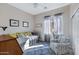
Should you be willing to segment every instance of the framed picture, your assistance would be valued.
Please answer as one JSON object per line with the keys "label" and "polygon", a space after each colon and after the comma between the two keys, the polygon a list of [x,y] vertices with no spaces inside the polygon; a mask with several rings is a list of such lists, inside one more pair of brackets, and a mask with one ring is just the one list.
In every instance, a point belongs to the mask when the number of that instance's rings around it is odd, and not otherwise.
{"label": "framed picture", "polygon": [[23,27],[29,27],[29,22],[23,21]]}
{"label": "framed picture", "polygon": [[10,26],[13,27],[19,27],[19,20],[10,19]]}

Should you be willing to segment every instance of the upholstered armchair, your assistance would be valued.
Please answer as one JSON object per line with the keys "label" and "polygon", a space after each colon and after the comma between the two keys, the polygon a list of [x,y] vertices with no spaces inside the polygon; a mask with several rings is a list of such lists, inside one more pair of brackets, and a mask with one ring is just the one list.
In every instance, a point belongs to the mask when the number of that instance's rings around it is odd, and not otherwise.
{"label": "upholstered armchair", "polygon": [[60,35],[56,38],[52,36],[50,42],[50,48],[58,55],[65,55],[68,54],[66,55],[71,54],[69,55],[73,54],[72,44],[71,43],[71,39],[64,36],[64,35]]}

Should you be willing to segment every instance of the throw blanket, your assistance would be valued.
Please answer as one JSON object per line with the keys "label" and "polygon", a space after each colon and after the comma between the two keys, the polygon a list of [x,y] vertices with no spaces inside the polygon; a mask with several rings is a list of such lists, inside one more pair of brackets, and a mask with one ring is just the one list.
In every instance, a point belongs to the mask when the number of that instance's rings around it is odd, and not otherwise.
{"label": "throw blanket", "polygon": [[46,45],[40,44],[42,45],[37,45],[29,47],[25,50],[23,54],[26,55],[49,55],[50,53],[50,51],[49,53],[50,49],[48,45],[49,44],[44,44]]}

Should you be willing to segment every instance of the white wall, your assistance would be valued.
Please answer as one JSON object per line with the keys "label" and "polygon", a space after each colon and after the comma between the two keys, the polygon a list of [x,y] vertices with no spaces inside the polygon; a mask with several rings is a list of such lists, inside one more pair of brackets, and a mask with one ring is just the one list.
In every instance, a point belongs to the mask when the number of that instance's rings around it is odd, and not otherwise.
{"label": "white wall", "polygon": [[70,6],[67,6],[53,10],[43,13],[36,15],[35,16],[35,25],[39,24],[38,23],[42,24],[42,27],[35,27],[35,31],[41,32],[40,33],[42,36],[42,41],[44,41],[43,28],[43,26],[44,16],[48,16],[49,15],[53,16],[55,14],[63,12],[63,19],[64,21],[63,22],[64,26],[63,27],[64,29],[63,30],[65,35],[67,36],[71,36],[71,26],[70,13]]}
{"label": "white wall", "polygon": [[[72,35],[73,39],[73,45],[75,53],[75,54],[79,54],[79,27],[76,25],[79,25],[78,20],[79,22],[78,18],[79,19],[78,17],[74,17],[72,22],[72,19],[70,17],[73,15],[77,8],[79,8],[79,4],[75,3],[77,4],[71,4],[71,5],[60,8],[46,12],[36,15],[34,15],[34,16],[30,14],[20,10],[14,7],[7,4],[0,4],[0,26],[5,26],[9,27],[5,30],[7,31],[3,31],[1,27],[0,30],[0,34],[4,34],[18,32],[19,32],[23,31],[21,32],[26,31],[36,31],[40,33],[42,37],[42,39],[40,40],[44,41],[43,30],[43,24],[44,18],[42,17],[49,15],[53,16],[54,14],[58,13],[63,12],[64,26],[63,25],[64,30],[64,34],[67,36],[70,36],[71,37]],[[10,27],[9,24],[9,19],[12,19],[19,20],[19,27]],[[28,21],[30,25],[28,26],[30,27],[22,27],[22,21]],[[42,26],[36,26],[39,25],[42,24]]]}
{"label": "white wall", "polygon": [[[34,26],[33,20],[33,16],[30,14],[22,11],[14,7],[7,4],[0,4],[0,26],[5,26],[9,27],[5,30],[7,31],[3,31],[1,27],[0,30],[0,34],[4,34],[17,32],[22,31],[33,31],[33,24]],[[19,20],[19,27],[10,27],[9,24],[9,19],[12,19]],[[29,22],[29,27],[22,27],[22,21],[26,21]]]}
{"label": "white wall", "polygon": [[[79,33],[78,26],[75,25],[79,25],[78,20],[79,18],[74,17],[73,22],[72,24],[72,19],[70,17],[73,15],[77,8],[79,8],[79,4],[71,4],[71,5],[60,8],[46,12],[36,15],[34,15],[34,16],[30,14],[20,10],[14,7],[7,4],[0,4],[0,26],[5,26],[9,27],[5,30],[7,31],[3,31],[1,27],[0,30],[0,34],[4,34],[11,33],[19,32],[23,31],[21,32],[26,31],[36,31],[40,33],[42,38],[41,40],[44,41],[43,28],[43,24],[44,18],[42,17],[49,15],[53,16],[54,14],[58,13],[63,12],[64,26],[63,25],[64,30],[64,34],[67,36],[70,36],[71,37],[72,35],[73,39],[73,45],[75,53],[75,54],[79,54]],[[10,27],[9,24],[9,19],[12,19],[19,20],[19,27]],[[28,26],[30,27],[22,27],[22,21],[28,21],[30,25]],[[42,26],[36,26],[39,25],[42,24]]]}
{"label": "white wall", "polygon": [[[73,42],[73,46],[75,54],[79,55],[79,10],[75,15],[72,20],[72,32]],[[71,4],[70,7],[70,16],[72,16],[79,7],[79,4],[75,3],[77,4]]]}

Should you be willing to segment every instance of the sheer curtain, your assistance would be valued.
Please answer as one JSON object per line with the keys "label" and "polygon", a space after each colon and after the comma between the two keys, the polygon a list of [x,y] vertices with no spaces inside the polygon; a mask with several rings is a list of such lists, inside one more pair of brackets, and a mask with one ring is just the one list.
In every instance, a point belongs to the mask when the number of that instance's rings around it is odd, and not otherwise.
{"label": "sheer curtain", "polygon": [[51,17],[49,16],[45,16],[44,21],[44,40],[46,41],[50,41],[51,28]]}
{"label": "sheer curtain", "polygon": [[51,23],[50,15],[48,18],[47,16],[44,20],[44,34],[48,35],[49,34],[51,33],[50,29]]}
{"label": "sheer curtain", "polygon": [[58,34],[63,34],[63,18],[62,14],[58,14],[54,16],[54,31]]}

